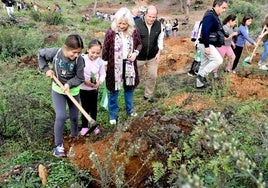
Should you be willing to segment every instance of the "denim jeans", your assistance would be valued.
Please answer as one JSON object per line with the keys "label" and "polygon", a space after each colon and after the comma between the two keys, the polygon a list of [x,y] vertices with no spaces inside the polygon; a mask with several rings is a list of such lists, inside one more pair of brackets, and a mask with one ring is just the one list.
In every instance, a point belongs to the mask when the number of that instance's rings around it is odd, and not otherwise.
{"label": "denim jeans", "polygon": [[263,42],[264,47],[263,52],[261,58],[261,63],[264,64],[266,63],[266,61],[268,54],[268,40],[267,40]]}
{"label": "denim jeans", "polygon": [[[108,99],[109,117],[110,120],[116,120],[118,117],[118,113],[119,109],[118,102],[119,90],[117,90],[113,92],[109,92]],[[133,106],[134,108],[133,101],[133,96],[134,90],[132,89],[124,89],[124,94],[125,104],[126,112],[127,114],[131,114],[133,111]]]}

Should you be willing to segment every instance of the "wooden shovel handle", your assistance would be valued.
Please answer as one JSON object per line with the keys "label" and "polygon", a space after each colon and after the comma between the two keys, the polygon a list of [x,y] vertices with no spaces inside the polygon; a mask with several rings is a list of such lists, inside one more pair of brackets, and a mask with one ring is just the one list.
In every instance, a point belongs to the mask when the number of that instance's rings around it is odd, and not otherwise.
{"label": "wooden shovel handle", "polygon": [[[249,61],[251,62],[253,58],[253,56],[254,56],[256,51],[258,47],[260,42],[261,42],[261,38],[259,37],[257,41],[256,45],[250,57],[250,60]],[[266,28],[266,25],[265,25],[262,30],[261,35],[263,34]]]}
{"label": "wooden shovel handle", "polygon": [[84,115],[91,125],[91,126],[95,126],[96,125],[96,121],[93,119],[91,117],[82,107],[77,101],[68,91],[64,91],[64,87],[63,85],[54,74],[53,77],[53,78],[55,82],[59,85],[62,90],[70,99],[75,105],[83,115]]}

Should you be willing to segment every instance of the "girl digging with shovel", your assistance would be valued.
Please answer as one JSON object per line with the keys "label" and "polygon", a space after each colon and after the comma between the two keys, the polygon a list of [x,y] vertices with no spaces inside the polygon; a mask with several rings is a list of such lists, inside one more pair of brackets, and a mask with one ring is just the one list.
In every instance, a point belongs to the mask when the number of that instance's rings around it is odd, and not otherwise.
{"label": "girl digging with shovel", "polygon": [[[68,104],[70,114],[71,128],[71,137],[76,137],[78,134],[78,108],[81,112],[82,109],[78,103],[79,99],[80,84],[84,83],[84,68],[85,64],[84,60],[80,55],[83,48],[83,42],[81,37],[76,34],[72,34],[67,37],[64,44],[61,48],[50,48],[40,49],[38,52],[38,61],[40,69],[44,71],[47,77],[53,78],[54,80],[52,83],[52,98],[54,105],[56,116],[54,126],[54,139],[55,149],[53,154],[57,157],[66,157],[63,144],[63,139],[64,127],[66,119],[66,104]],[[53,65],[52,69],[48,66],[51,61]]]}

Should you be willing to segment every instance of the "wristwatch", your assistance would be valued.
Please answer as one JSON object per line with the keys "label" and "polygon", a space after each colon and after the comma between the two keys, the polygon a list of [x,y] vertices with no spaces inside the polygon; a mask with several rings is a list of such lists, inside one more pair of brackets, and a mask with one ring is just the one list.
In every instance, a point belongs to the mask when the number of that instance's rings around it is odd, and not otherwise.
{"label": "wristwatch", "polygon": [[139,54],[139,51],[138,50],[134,50],[134,51],[138,57]]}

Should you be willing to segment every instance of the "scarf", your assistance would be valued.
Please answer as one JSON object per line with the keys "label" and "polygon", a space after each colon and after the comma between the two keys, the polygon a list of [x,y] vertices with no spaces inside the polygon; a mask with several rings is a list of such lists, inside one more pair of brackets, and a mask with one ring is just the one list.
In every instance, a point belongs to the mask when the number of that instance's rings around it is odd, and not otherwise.
{"label": "scarf", "polygon": [[[133,83],[134,81],[130,81],[134,78],[135,81],[135,77],[134,63],[129,61],[123,66],[123,59],[124,61],[123,54],[123,48],[127,50],[128,54],[131,54],[133,50],[133,37],[131,36],[127,36],[125,40],[127,40],[126,45],[127,46],[123,46],[123,33],[121,32],[117,32],[115,36],[114,58],[115,58],[114,62],[115,62],[114,70],[115,80],[115,90],[120,90],[122,86],[123,80],[125,81],[126,85],[130,86],[129,84],[134,85]],[[124,75],[123,73],[124,71]]]}
{"label": "scarf", "polygon": [[124,76],[125,85],[128,86],[134,86],[135,82],[135,74],[134,63],[130,61],[126,60],[124,60],[124,66],[123,64],[124,71],[122,72],[124,72],[123,76]]}

